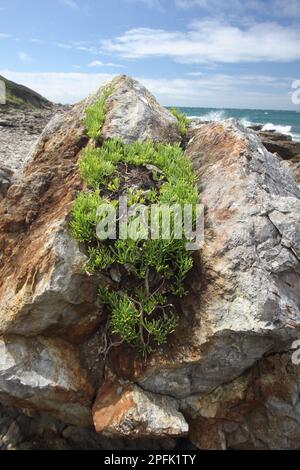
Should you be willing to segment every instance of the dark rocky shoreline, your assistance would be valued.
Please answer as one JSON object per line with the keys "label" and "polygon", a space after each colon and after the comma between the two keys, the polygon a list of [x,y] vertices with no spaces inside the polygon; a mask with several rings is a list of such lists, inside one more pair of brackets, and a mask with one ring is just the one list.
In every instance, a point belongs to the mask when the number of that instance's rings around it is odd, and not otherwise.
{"label": "dark rocky shoreline", "polygon": [[17,176],[30,155],[39,137],[46,125],[56,113],[61,112],[69,107],[57,105],[52,105],[45,108],[38,109],[21,107],[21,108],[1,105],[0,108],[0,200],[4,197],[9,187]]}
{"label": "dark rocky shoreline", "polygon": [[0,165],[5,165],[14,171],[18,171],[23,167],[24,163],[42,131],[54,114],[64,109],[63,106],[56,105],[43,109],[20,108],[8,107],[2,105],[0,108]]}
{"label": "dark rocky shoreline", "polygon": [[296,141],[293,141],[291,136],[269,131],[262,131],[262,128],[256,129],[256,131],[262,140],[263,143],[269,152],[275,153],[285,160],[292,169],[295,175],[297,181],[300,183],[300,142]]}

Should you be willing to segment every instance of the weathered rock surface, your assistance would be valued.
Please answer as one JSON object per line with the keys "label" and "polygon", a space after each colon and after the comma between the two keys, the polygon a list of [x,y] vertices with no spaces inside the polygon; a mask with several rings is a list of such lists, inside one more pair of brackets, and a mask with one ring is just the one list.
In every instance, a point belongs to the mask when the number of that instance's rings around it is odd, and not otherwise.
{"label": "weathered rock surface", "polygon": [[27,410],[23,413],[14,408],[0,405],[0,450],[113,450],[153,450],[192,449],[193,447],[188,441],[183,439],[178,444],[175,439],[170,438],[166,439],[126,439],[118,438],[110,439],[96,432],[92,426],[88,428],[84,428],[72,425],[67,425],[62,421],[57,420],[44,414],[40,414]]}
{"label": "weathered rock surface", "polygon": [[297,156],[300,156],[300,142],[293,141],[291,136],[285,135],[279,133],[267,131],[261,131],[258,133],[262,140],[264,145],[269,151],[273,153],[277,153],[285,160],[290,160]]}
{"label": "weathered rock surface", "polygon": [[171,398],[144,392],[141,388],[131,384],[127,385],[116,381],[107,381],[101,388],[96,399],[93,409],[93,417],[96,431],[101,432],[105,435],[112,436],[126,436],[139,438],[146,437],[159,438],[170,437],[176,437],[186,435],[188,431],[188,426],[182,414],[178,412],[178,404],[175,400]]}
{"label": "weathered rock surface", "polygon": [[300,182],[300,142],[293,141],[291,137],[281,134],[273,132],[260,131],[258,133],[261,138],[264,145],[269,151],[273,153],[277,153],[283,160],[285,160],[287,165],[291,167],[294,173],[296,179],[299,184]]}
{"label": "weathered rock surface", "polygon": [[113,95],[107,101],[109,109],[106,120],[101,133],[104,139],[121,138],[124,142],[129,143],[137,140],[142,141],[151,140],[161,142],[168,142],[172,143],[181,141],[176,118],[164,108],[159,105],[153,95],[149,93],[147,89],[133,79],[127,77],[126,80],[116,78]]}
{"label": "weathered rock surface", "polygon": [[299,423],[300,425],[299,380],[300,369],[298,365],[292,365],[290,352],[281,354],[276,354],[261,360],[257,365],[231,383],[217,388],[212,393],[202,397],[193,397],[186,401],[186,414],[190,416],[190,437],[194,444],[203,449],[224,449],[228,448],[247,449],[298,449],[300,442]]}
{"label": "weathered rock surface", "polygon": [[[140,384],[144,389],[156,393],[167,394],[181,400],[181,408],[189,421],[194,415],[188,413],[189,396],[194,395],[204,397],[222,384],[229,383],[228,388],[235,391],[235,379],[250,370],[255,370],[257,361],[266,356],[288,351],[297,332],[294,327],[300,324],[300,258],[299,254],[300,214],[300,189],[290,169],[283,165],[281,158],[268,152],[255,133],[242,127],[232,119],[221,123],[212,123],[200,126],[192,132],[187,152],[198,172],[202,203],[206,206],[205,245],[201,253],[201,261],[195,253],[196,267],[189,281],[190,294],[182,304],[183,316],[182,325],[167,348],[149,359],[146,365],[120,354],[112,353],[112,365],[119,374]],[[219,440],[214,427],[210,433],[209,422],[205,420],[205,407],[200,421],[192,421],[191,438],[201,447],[214,448],[217,440],[219,447],[230,446],[239,448],[243,444],[238,441]],[[253,439],[252,447],[273,448],[279,446],[280,438],[291,447],[299,447],[300,432],[295,436],[295,427],[289,429],[286,436],[285,419],[280,420],[278,411],[277,422],[277,438],[272,441],[271,427],[263,446],[249,436],[245,448]],[[267,406],[266,397],[258,396],[258,407],[262,410]],[[248,433],[256,436],[255,423],[250,423]],[[276,372],[269,370],[270,380],[277,384]],[[200,440],[193,437],[193,429],[199,429]],[[297,382],[292,375],[290,380],[297,389]],[[188,321],[189,315],[194,321]]]}
{"label": "weathered rock surface", "polygon": [[183,324],[174,340],[174,345],[154,356],[143,366],[121,355],[113,359],[115,368],[128,377],[132,377],[147,390],[183,398],[195,393],[208,393],[217,386],[232,380],[254,364],[265,354],[284,349],[285,344],[290,344],[294,331],[288,323],[300,320],[299,303],[300,272],[299,259],[300,208],[300,190],[291,171],[282,166],[279,158],[267,152],[254,132],[240,126],[234,121],[230,120],[222,123],[202,125],[194,131],[187,149],[187,156],[192,159],[198,174],[202,201],[206,208],[205,241],[197,271],[197,253],[195,271],[190,280],[190,294],[182,304],[183,312],[194,319],[194,325]]}
{"label": "weathered rock surface", "polygon": [[4,198],[5,197],[10,186],[12,185],[13,181],[13,176],[14,174],[12,170],[6,166],[0,165],[0,200]]}
{"label": "weathered rock surface", "polygon": [[[37,337],[62,338],[66,341],[82,344],[86,338],[98,330],[101,323],[105,320],[102,309],[97,302],[98,280],[84,273],[86,257],[72,237],[69,228],[69,215],[78,191],[82,189],[78,162],[82,150],[89,142],[84,122],[85,109],[99,97],[100,91],[67,112],[57,114],[45,128],[21,177],[9,190],[1,205],[0,240],[1,255],[0,266],[0,336],[12,338],[21,337],[30,345],[35,343]],[[163,140],[170,143],[179,138],[175,118],[158,105],[148,92],[128,77],[118,77],[113,83],[114,91],[108,102],[109,110],[105,126],[107,133],[112,132],[121,138],[126,130],[125,123],[119,115],[126,103],[126,99],[120,97],[121,111],[118,105],[120,89],[123,96],[128,96],[127,113],[136,108],[136,136],[127,131],[132,138]],[[91,370],[102,371],[101,364],[93,364],[100,360],[95,346],[89,351],[83,346],[81,355],[83,375],[86,363],[92,364],[86,368],[91,376]],[[18,391],[17,399],[10,391],[11,404],[18,406],[19,400],[35,392],[37,401],[40,393],[38,382],[26,385]],[[48,403],[47,411],[54,411],[59,418],[60,402],[51,396],[51,387],[44,390]],[[81,415],[81,409],[77,414],[65,406],[65,421],[85,425],[86,421]],[[38,353],[36,361],[36,368],[44,367],[42,358]],[[64,391],[66,403],[69,389],[69,399],[72,404],[72,386]],[[64,356],[64,348],[58,344],[58,348]],[[95,377],[94,383],[99,383],[102,377]],[[47,376],[48,380],[55,386],[55,380]]]}
{"label": "weathered rock surface", "polygon": [[46,125],[54,114],[63,110],[65,107],[54,106],[44,109],[18,109],[4,105],[0,107],[0,167],[5,166],[14,172],[19,173],[23,168],[32,151],[37,140]]}
{"label": "weathered rock surface", "polygon": [[[100,353],[107,318],[95,299],[98,280],[84,273],[85,255],[71,237],[68,227],[69,214],[77,193],[82,187],[78,167],[81,151],[89,142],[84,124],[84,109],[98,98],[100,92],[68,111],[52,119],[41,136],[20,180],[11,186],[0,205],[0,332],[4,357],[0,361],[0,399],[16,407],[46,412],[65,422],[87,426],[86,409],[91,417],[94,390],[99,392],[93,407],[94,424],[101,435],[135,438],[175,438],[189,432],[190,440],[201,448],[300,448],[298,391],[299,371],[291,362],[291,345],[300,324],[300,189],[292,172],[280,157],[268,152],[257,135],[233,120],[196,126],[190,132],[186,155],[191,159],[198,174],[202,201],[205,206],[205,246],[194,255],[196,265],[187,280],[188,296],[177,305],[181,318],[180,326],[167,344],[145,360],[125,345],[111,349],[105,363]],[[129,143],[135,139],[171,142],[179,140],[175,118],[160,107],[146,90],[131,79],[123,76],[113,80],[113,92],[108,101],[108,111],[101,138],[121,137]],[[64,446],[64,436],[57,430],[57,442]],[[18,431],[14,425],[10,433],[19,441]],[[69,434],[85,435],[81,427]],[[35,372],[29,378],[28,370]],[[93,433],[93,442],[99,442]]]}
{"label": "weathered rock surface", "polygon": [[78,425],[91,425],[90,407],[94,392],[93,386],[89,381],[85,372],[80,365],[79,355],[75,348],[61,340],[53,340],[40,337],[30,340],[19,337],[5,337],[0,340],[0,400],[24,408],[54,412],[56,417],[68,423]]}

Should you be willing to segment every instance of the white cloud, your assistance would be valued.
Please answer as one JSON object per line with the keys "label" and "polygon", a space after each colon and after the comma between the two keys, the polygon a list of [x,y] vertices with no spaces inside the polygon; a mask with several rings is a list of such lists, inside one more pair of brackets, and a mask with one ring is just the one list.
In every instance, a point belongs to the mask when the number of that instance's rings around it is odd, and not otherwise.
{"label": "white cloud", "polygon": [[21,51],[21,52],[18,53],[19,59],[23,62],[32,62],[32,58],[26,53]]}
{"label": "white cloud", "polygon": [[4,33],[0,33],[0,38],[5,38],[3,39],[10,38],[11,38],[11,35]]}
{"label": "white cloud", "polygon": [[72,47],[70,44],[62,43],[58,43],[60,42],[54,44],[56,45],[56,46],[63,49],[72,49]]}
{"label": "white cloud", "polygon": [[79,9],[79,6],[75,0],[61,0],[62,3],[67,6],[73,9]]}
{"label": "white cloud", "polygon": [[113,40],[102,41],[102,45],[105,50],[115,53],[122,57],[127,58],[168,57],[182,63],[229,63],[270,61],[277,62],[288,62],[300,59],[300,29],[291,25],[285,26],[275,23],[259,23],[242,28],[217,20],[201,20],[192,22],[187,32],[170,31],[159,29],[141,28],[131,29]]}
{"label": "white cloud", "polygon": [[119,68],[123,68],[124,66],[119,64],[111,63],[103,63],[103,62],[99,60],[95,60],[88,64],[88,67],[108,67]]}
{"label": "white cloud", "polygon": [[149,7],[149,8],[153,8],[162,9],[162,5],[160,0],[125,0],[129,3],[140,3],[145,5]]}
{"label": "white cloud", "polygon": [[58,42],[54,43],[57,47],[68,50],[72,49],[84,52],[87,52],[91,54],[99,54],[99,51],[100,47],[89,42],[83,41],[71,41],[66,43]]}
{"label": "white cloud", "polygon": [[184,75],[190,76],[197,77],[203,76],[205,74],[202,72],[189,72]]}
{"label": "white cloud", "polygon": [[[291,89],[292,78],[279,79],[275,77],[259,76],[242,76],[238,77],[216,74],[190,78],[160,79],[151,79],[143,77],[137,77],[158,99],[164,105],[212,107],[232,107],[278,109],[293,109],[289,93]],[[98,73],[94,74],[82,73],[32,73],[14,72],[7,70],[0,70],[0,75],[34,89],[54,102],[73,103],[84,98],[94,91],[104,83],[112,79],[114,75],[106,73]],[[254,92],[251,87],[255,88]]]}
{"label": "white cloud", "polygon": [[292,18],[300,16],[300,4],[299,0],[225,0],[175,0],[177,7],[184,9],[198,8],[218,14],[226,12],[233,16],[247,12],[248,14],[255,13],[265,13],[270,17],[287,17]]}
{"label": "white cloud", "polygon": [[30,42],[36,44],[44,44],[44,41],[40,39],[36,38],[32,38],[31,40],[30,38]]}
{"label": "white cloud", "polygon": [[41,94],[52,101],[66,103],[74,103],[86,97],[92,92],[96,91],[102,84],[112,79],[114,76],[113,74],[103,73],[93,74],[72,72],[68,73],[58,73],[54,72],[44,73],[37,73],[15,72],[7,70],[1,70],[0,74],[11,80],[25,85]]}

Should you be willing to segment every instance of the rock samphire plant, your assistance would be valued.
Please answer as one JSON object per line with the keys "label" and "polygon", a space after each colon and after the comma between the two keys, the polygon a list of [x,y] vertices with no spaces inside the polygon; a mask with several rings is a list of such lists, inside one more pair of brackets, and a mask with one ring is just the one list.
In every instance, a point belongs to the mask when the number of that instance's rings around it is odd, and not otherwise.
{"label": "rock samphire plant", "polygon": [[188,131],[188,127],[190,123],[190,121],[186,115],[178,110],[177,108],[171,108],[170,111],[173,115],[177,118],[178,122],[179,131],[182,137],[184,137],[187,135]]}
{"label": "rock samphire plant", "polygon": [[84,149],[80,165],[81,175],[89,190],[78,194],[72,212],[71,226],[74,237],[85,247],[89,260],[86,268],[88,272],[106,274],[112,281],[98,288],[100,299],[109,309],[109,330],[111,334],[128,343],[144,354],[151,352],[156,345],[162,345],[178,325],[178,317],[174,305],[174,299],[185,295],[184,279],[193,266],[192,252],[186,250],[187,238],[175,239],[174,234],[176,214],[171,217],[171,239],[163,239],[162,234],[156,239],[149,237],[145,240],[145,233],[130,238],[101,240],[96,236],[96,227],[103,215],[99,215],[98,207],[108,203],[117,209],[120,197],[126,197],[130,207],[140,203],[145,206],[166,204],[171,205],[192,205],[194,218],[199,197],[196,182],[196,176],[191,163],[186,158],[181,146],[150,142],[144,143],[137,142],[128,145],[117,139],[105,141],[99,148],[97,141],[105,119],[106,101],[112,90],[106,90],[98,102],[86,110],[86,124],[89,136],[95,140],[95,146]]}

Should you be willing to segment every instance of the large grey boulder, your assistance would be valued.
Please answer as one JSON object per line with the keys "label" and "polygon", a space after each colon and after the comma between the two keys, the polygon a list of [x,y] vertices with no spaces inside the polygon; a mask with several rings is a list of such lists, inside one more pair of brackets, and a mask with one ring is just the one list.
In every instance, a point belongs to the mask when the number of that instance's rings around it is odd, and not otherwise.
{"label": "large grey boulder", "polygon": [[[103,308],[97,301],[97,292],[99,280],[85,272],[86,256],[83,250],[73,238],[69,229],[70,213],[77,194],[83,188],[78,165],[82,149],[90,144],[85,123],[85,110],[97,101],[103,91],[103,87],[96,93],[66,112],[57,114],[44,129],[21,176],[9,189],[0,206],[0,338],[3,354],[0,387],[0,396],[13,406],[32,407],[51,413],[67,422],[83,426],[87,424],[87,407],[91,418],[91,403],[81,402],[80,389],[84,390],[91,378],[93,383],[98,384],[102,381],[101,332],[97,344],[85,342],[93,333],[97,333],[106,320]],[[108,101],[108,111],[102,135],[103,139],[114,137],[145,140],[159,140],[168,143],[180,140],[177,123],[173,115],[159,105],[150,93],[129,77],[121,76],[110,82],[112,93]],[[65,354],[67,344],[74,344],[82,354],[76,361],[77,374],[68,373],[68,361],[75,362],[72,354]],[[67,380],[64,384],[60,383],[62,378],[58,373],[60,369]],[[78,384],[79,377],[83,383]]]}
{"label": "large grey boulder", "polygon": [[137,140],[142,141],[151,140],[157,142],[167,142],[171,143],[180,142],[180,138],[177,119],[157,102],[151,93],[143,86],[138,82],[128,77],[122,76],[115,78],[111,84],[112,94],[108,99],[108,111],[106,120],[102,130],[103,139],[120,138],[127,143],[131,143]]}
{"label": "large grey boulder", "polygon": [[52,413],[61,420],[71,424],[87,426],[91,425],[91,404],[94,392],[94,388],[88,379],[87,374],[81,367],[78,353],[74,347],[61,340],[48,339],[40,337],[31,340],[20,337],[0,338],[0,398],[4,403],[13,404],[23,408]]}
{"label": "large grey boulder", "polygon": [[291,171],[282,165],[280,158],[268,152],[254,132],[243,127],[233,120],[199,126],[192,132],[186,154],[192,160],[199,177],[199,187],[206,214],[205,223],[205,244],[201,252],[195,254],[195,270],[188,280],[190,293],[181,305],[183,313],[182,326],[169,346],[149,359],[146,365],[140,366],[123,356],[113,357],[113,366],[128,377],[133,377],[143,388],[152,392],[167,394],[179,398],[184,398],[196,393],[208,393],[219,385],[235,379],[265,355],[284,350],[290,345],[297,332],[293,325],[300,322],[300,271],[299,258],[300,208],[300,189]]}
{"label": "large grey boulder", "polygon": [[[68,227],[70,212],[78,191],[83,188],[78,166],[82,148],[90,144],[84,122],[85,109],[101,95],[100,91],[64,114],[56,116],[45,129],[20,180],[10,187],[0,206],[0,329],[2,358],[0,362],[0,400],[17,407],[46,412],[67,423],[86,426],[92,415],[97,430],[110,436],[137,438],[163,438],[185,435],[189,426],[190,438],[199,448],[294,448],[300,445],[298,406],[298,371],[291,361],[291,346],[300,325],[300,189],[291,171],[279,157],[268,152],[257,135],[233,120],[196,126],[190,133],[186,153],[193,163],[198,175],[202,202],[205,206],[205,243],[203,249],[194,254],[195,265],[187,280],[188,296],[176,304],[181,318],[181,324],[169,342],[145,360],[124,344],[111,349],[104,362],[101,352],[105,338],[106,315],[97,301],[98,280],[84,272],[85,254],[72,237]],[[148,139],[170,143],[180,140],[176,119],[159,105],[145,89],[132,79],[122,76],[112,82],[112,94],[108,99],[108,112],[102,131],[102,139],[117,137],[129,142]],[[262,440],[258,425],[266,436]],[[276,422],[276,434],[270,431]]]}
{"label": "large grey boulder", "polygon": [[112,379],[108,379],[100,390],[93,406],[93,418],[96,431],[108,436],[120,436],[134,438],[153,438],[176,437],[185,436],[188,432],[188,425],[183,416],[178,410],[179,404],[173,399],[167,396],[157,395],[144,391],[138,386],[131,384],[122,383]]}

